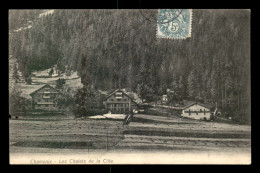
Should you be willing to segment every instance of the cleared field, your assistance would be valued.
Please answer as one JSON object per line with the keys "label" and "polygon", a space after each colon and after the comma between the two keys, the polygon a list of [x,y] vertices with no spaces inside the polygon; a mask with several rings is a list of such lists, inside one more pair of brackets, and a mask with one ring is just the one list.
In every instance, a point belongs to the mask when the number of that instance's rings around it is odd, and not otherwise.
{"label": "cleared field", "polygon": [[164,150],[166,149],[175,150],[210,151],[244,151],[250,153],[251,147],[251,128],[250,126],[221,123],[200,121],[188,119],[180,118],[182,117],[172,116],[167,117],[136,114],[138,115],[134,115],[133,122],[126,126],[124,131],[125,139],[115,147],[119,149],[126,148],[133,150],[142,150],[146,149],[155,150]]}
{"label": "cleared field", "polygon": [[170,116],[166,117],[160,116],[145,115],[141,114],[137,114],[136,116],[135,114],[133,121],[129,126],[130,127],[160,128],[182,129],[184,130],[191,131],[197,130],[200,131],[208,131],[212,132],[217,131],[223,131],[228,133],[231,132],[245,132],[250,134],[251,130],[251,127],[247,125],[242,125],[232,124],[213,122],[208,122],[202,121],[183,118],[176,116]]}
{"label": "cleared field", "polygon": [[[14,159],[23,158],[25,154],[32,154],[32,158],[39,158],[41,153],[43,157],[48,158],[54,156],[73,158],[113,158],[114,163],[149,163],[167,163],[181,163],[183,158],[188,163],[196,163],[203,160],[194,160],[193,158],[199,155],[205,158],[206,163],[209,155],[213,156],[210,163],[214,163],[218,162],[223,163],[239,163],[250,162],[251,148],[251,130],[250,126],[237,125],[220,123],[206,122],[180,118],[175,116],[169,117],[162,117],[146,115],[137,115],[134,122],[124,126],[122,121],[118,121],[105,119],[93,119],[75,120],[70,117],[41,117],[10,120],[10,156]],[[159,155],[170,160],[155,160]],[[222,154],[226,160],[216,160]],[[144,159],[151,155],[154,158]]]}
{"label": "cleared field", "polygon": [[[9,132],[10,140],[10,152],[23,152],[23,146],[27,152],[29,148],[33,148],[70,149],[87,149],[85,150],[94,149],[110,149],[116,144],[122,140],[123,136],[122,126],[123,126],[121,121],[101,120],[93,120],[89,119],[85,120],[78,120],[78,121],[66,119],[43,119],[39,120],[29,119],[24,119],[20,120],[10,120],[10,128]],[[16,150],[12,150],[13,147]],[[33,149],[34,153],[36,151]]]}

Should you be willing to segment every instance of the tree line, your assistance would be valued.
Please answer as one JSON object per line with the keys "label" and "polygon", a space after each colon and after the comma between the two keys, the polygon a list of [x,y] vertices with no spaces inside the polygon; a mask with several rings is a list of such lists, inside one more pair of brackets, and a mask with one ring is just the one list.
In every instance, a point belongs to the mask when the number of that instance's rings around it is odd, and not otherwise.
{"label": "tree line", "polygon": [[[9,28],[16,29],[22,24],[13,22],[17,16],[33,19],[32,28],[11,35],[9,40],[10,52],[18,61],[19,67],[25,77],[29,77],[32,71],[49,68],[56,64],[59,71],[77,71],[84,86],[90,86],[102,90],[110,90],[120,88],[128,88],[137,93],[148,102],[156,100],[170,88],[174,92],[174,100],[198,100],[204,102],[210,102],[217,105],[225,115],[239,118],[250,122],[250,27],[250,15],[248,11],[242,10],[193,10],[191,37],[183,40],[169,39],[156,39],[156,21],[148,20],[137,10],[55,10],[54,13],[38,19],[39,12],[35,11],[28,15],[28,11],[15,10],[9,12]],[[157,10],[151,10],[150,13],[157,14]]]}

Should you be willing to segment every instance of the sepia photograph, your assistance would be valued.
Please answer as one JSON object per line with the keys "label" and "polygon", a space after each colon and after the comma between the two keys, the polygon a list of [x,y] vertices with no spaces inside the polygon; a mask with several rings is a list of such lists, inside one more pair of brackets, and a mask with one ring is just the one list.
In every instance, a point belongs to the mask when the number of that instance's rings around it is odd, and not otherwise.
{"label": "sepia photograph", "polygon": [[251,59],[250,31],[251,11],[247,9],[8,9],[9,83],[9,161],[11,165],[21,164],[32,165],[93,164],[97,165],[130,164],[230,164],[247,165],[251,164]]}

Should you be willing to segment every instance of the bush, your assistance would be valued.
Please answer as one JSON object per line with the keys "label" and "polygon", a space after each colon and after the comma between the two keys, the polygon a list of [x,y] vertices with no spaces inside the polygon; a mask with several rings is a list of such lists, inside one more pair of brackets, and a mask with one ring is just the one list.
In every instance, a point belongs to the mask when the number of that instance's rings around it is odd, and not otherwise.
{"label": "bush", "polygon": [[21,91],[14,90],[10,93],[9,98],[9,110],[11,115],[20,116],[24,116],[26,113],[28,106],[26,98],[22,97],[21,95]]}
{"label": "bush", "polygon": [[73,107],[73,111],[76,117],[89,116],[98,115],[96,114],[101,114],[105,113],[104,108],[103,101],[101,96],[99,92],[90,86],[85,86],[82,88],[77,90],[75,97],[75,106]]}
{"label": "bush", "polygon": [[93,109],[89,110],[87,115],[85,116],[93,116],[98,115],[102,115],[106,113],[107,113],[106,109]]}

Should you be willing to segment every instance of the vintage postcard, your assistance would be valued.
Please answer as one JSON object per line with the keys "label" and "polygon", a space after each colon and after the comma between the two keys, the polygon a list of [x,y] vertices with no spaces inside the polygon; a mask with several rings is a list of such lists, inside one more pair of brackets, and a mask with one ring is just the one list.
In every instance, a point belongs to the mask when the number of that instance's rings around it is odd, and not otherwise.
{"label": "vintage postcard", "polygon": [[101,9],[69,9],[25,10],[9,10],[9,136],[10,164],[126,164],[251,164],[251,99],[250,54],[250,10],[194,9]]}

